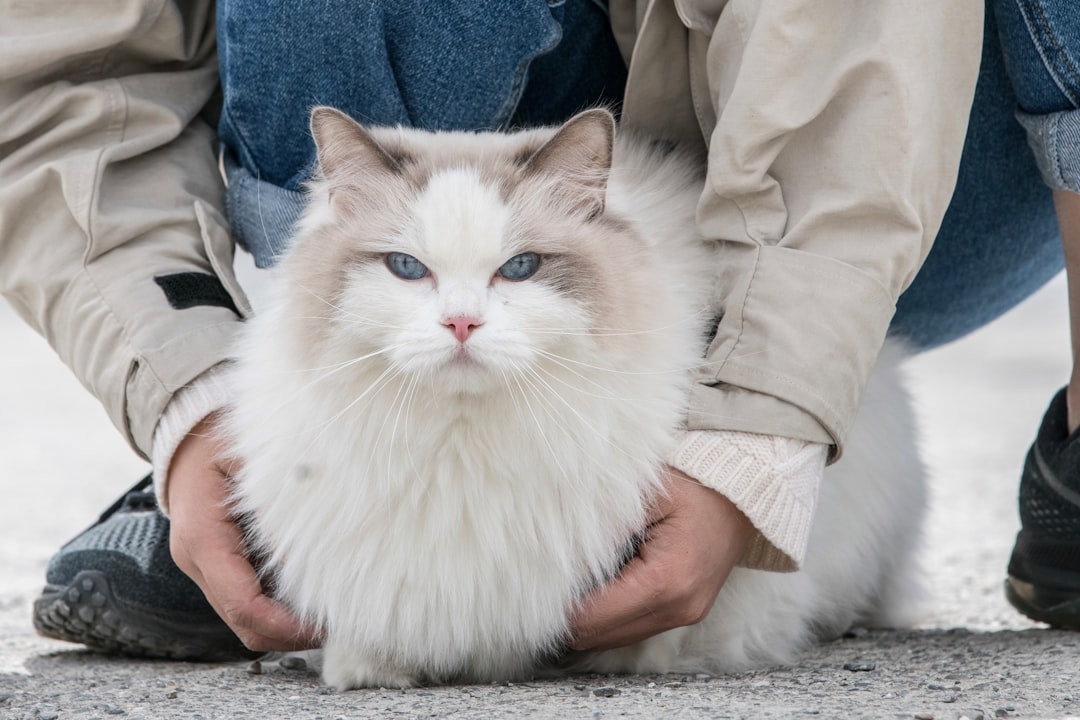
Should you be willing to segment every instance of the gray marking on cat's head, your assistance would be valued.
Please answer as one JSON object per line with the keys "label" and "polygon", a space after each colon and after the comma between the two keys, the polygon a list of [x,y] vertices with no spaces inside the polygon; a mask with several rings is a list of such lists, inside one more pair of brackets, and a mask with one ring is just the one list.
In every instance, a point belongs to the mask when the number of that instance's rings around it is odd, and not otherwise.
{"label": "gray marking on cat's head", "polygon": [[608,179],[611,169],[615,128],[613,116],[607,110],[595,109],[580,113],[563,125],[550,140],[537,150],[523,167],[526,178],[547,176],[556,179],[550,190],[561,197],[571,211],[584,209],[587,217],[594,217],[603,212]]}
{"label": "gray marking on cat's head", "polygon": [[[537,274],[525,282],[538,282],[586,310],[597,327],[620,327],[631,320],[635,282],[630,279],[647,271],[638,260],[642,242],[631,224],[618,214],[605,211],[607,187],[612,164],[615,127],[612,115],[605,110],[589,110],[559,127],[511,133],[424,132],[405,128],[365,127],[335,109],[317,108],[312,115],[312,129],[318,151],[319,175],[313,184],[314,196],[329,195],[332,213],[322,217],[315,232],[305,232],[297,240],[298,262],[289,263],[301,291],[296,299],[307,317],[330,319],[343,304],[342,294],[358,272],[365,272],[389,252],[407,252],[424,261],[426,236],[415,227],[416,205],[429,191],[435,177],[467,169],[480,184],[491,188],[506,206],[512,218],[503,237],[505,255],[499,263],[520,252],[537,252],[544,259]],[[331,323],[310,330],[329,339],[335,334]]]}
{"label": "gray marking on cat's head", "polygon": [[315,143],[321,171],[330,182],[346,175],[352,179],[355,174],[380,174],[390,172],[400,172],[401,166],[399,159],[391,156],[371,135],[365,128],[341,111],[328,107],[316,107],[312,112],[310,120],[310,130]]}

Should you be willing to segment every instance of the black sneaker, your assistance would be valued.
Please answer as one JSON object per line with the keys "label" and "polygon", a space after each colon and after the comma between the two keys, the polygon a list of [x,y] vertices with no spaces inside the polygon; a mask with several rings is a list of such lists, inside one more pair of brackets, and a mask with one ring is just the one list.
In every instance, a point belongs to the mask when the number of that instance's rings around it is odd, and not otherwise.
{"label": "black sneaker", "polygon": [[1080,431],[1068,434],[1066,398],[1064,389],[1054,397],[1044,417],[1036,439],[1027,456],[1020,484],[1019,507],[1022,526],[1010,559],[1005,587],[1007,600],[1018,610],[1032,619],[1063,628],[1080,629]]}
{"label": "black sneaker", "polygon": [[169,521],[159,512],[151,486],[151,477],[145,478],[104,512],[96,523],[62,547],[49,561],[46,573],[47,584],[32,610],[35,629],[43,636],[82,644],[96,651],[137,657],[216,661],[259,656],[246,648],[214,611],[197,585],[174,564],[169,549]]}

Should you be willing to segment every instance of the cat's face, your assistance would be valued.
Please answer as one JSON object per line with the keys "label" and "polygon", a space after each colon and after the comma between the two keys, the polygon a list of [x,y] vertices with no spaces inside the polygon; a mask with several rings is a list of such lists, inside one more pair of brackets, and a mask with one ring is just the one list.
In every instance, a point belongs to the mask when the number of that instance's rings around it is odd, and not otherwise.
{"label": "cat's face", "polygon": [[550,131],[512,136],[433,135],[403,131],[371,133],[337,112],[322,108],[312,117],[323,179],[315,186],[314,203],[289,262],[307,318],[320,318],[312,347],[335,363],[365,356],[389,369],[455,390],[475,392],[510,382],[545,383],[536,366],[584,362],[595,349],[597,328],[619,327],[620,269],[634,261],[634,240],[627,228],[602,213],[607,173],[610,167],[613,125],[609,114],[598,111],[578,116],[553,136]]}

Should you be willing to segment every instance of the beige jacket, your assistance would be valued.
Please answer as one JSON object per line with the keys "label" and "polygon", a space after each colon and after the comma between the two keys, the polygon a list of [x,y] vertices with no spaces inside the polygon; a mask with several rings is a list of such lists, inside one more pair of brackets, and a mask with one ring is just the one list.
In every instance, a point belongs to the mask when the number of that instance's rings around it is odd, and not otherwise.
{"label": "beige jacket", "polygon": [[[701,229],[725,247],[723,320],[693,392],[682,466],[701,466],[713,430],[747,431],[834,445],[838,454],[900,292],[908,285],[930,246],[954,183],[979,61],[982,0],[612,0],[612,23],[630,65],[624,119],[628,124],[708,150],[709,174],[698,212]],[[55,1],[0,5],[0,290],[98,398],[137,452],[148,455],[162,414],[176,391],[220,362],[247,304],[231,270],[232,252],[215,158],[214,99],[217,83],[212,1],[118,0],[95,3]],[[783,479],[774,479],[769,502],[746,511],[781,557],[750,564],[781,567],[798,564],[813,503],[785,497]],[[174,310],[153,278],[188,271],[216,275],[239,311],[214,305]]]}

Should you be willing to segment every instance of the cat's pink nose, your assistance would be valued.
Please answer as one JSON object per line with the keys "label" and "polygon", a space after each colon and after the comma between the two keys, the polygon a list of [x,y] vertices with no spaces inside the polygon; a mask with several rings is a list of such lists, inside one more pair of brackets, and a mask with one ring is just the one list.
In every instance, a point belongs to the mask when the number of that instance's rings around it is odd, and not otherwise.
{"label": "cat's pink nose", "polygon": [[483,324],[481,320],[475,317],[469,316],[457,316],[444,319],[443,324],[452,330],[460,343],[464,343],[476,328]]}

